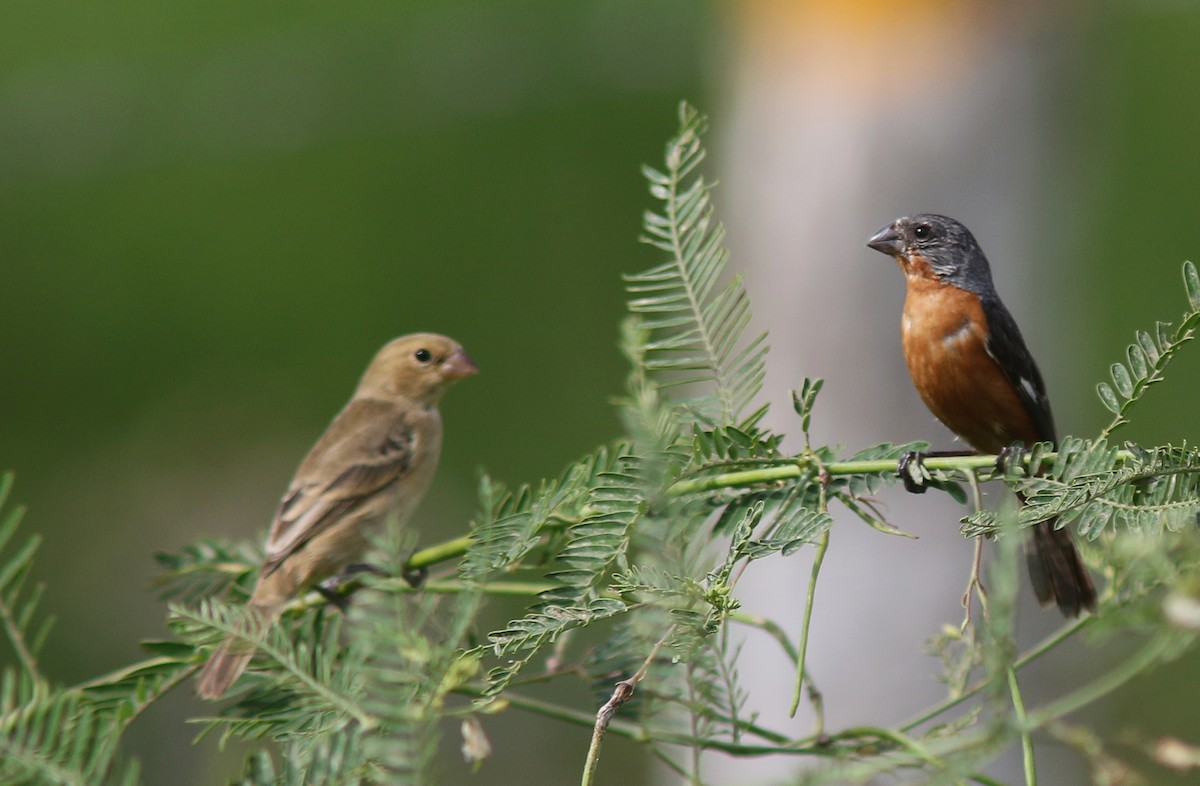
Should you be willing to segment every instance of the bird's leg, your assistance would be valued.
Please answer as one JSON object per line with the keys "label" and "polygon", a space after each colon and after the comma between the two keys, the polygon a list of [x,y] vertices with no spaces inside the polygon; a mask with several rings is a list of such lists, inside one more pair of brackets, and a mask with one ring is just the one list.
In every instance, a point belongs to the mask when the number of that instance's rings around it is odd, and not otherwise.
{"label": "bird's leg", "polygon": [[376,565],[368,563],[354,563],[346,566],[342,573],[337,576],[338,580],[343,582],[348,581],[362,574],[367,573],[377,576],[386,576],[385,571]]}
{"label": "bird's leg", "polygon": [[928,487],[926,483],[928,472],[923,464],[925,458],[956,457],[973,455],[975,451],[965,450],[960,451],[909,451],[902,455],[897,465],[897,475],[902,481],[907,492],[918,494],[925,493]]}
{"label": "bird's leg", "polygon": [[418,568],[406,568],[402,571],[401,576],[413,589],[419,589],[428,577],[428,568],[423,566]]}
{"label": "bird's leg", "polygon": [[922,463],[927,453],[916,451],[908,451],[901,456],[897,465],[897,475],[901,480],[906,490],[910,493],[925,493],[927,488],[924,482],[925,471]]}
{"label": "bird's leg", "polygon": [[352,591],[358,587],[350,588],[345,586],[364,573],[369,573],[373,575],[384,575],[384,571],[377,566],[366,563],[355,563],[347,566],[342,572],[331,577],[317,585],[314,589],[331,604],[344,612],[348,611]]}
{"label": "bird's leg", "polygon": [[1021,469],[1025,457],[1028,452],[1023,443],[1018,441],[1002,449],[997,455],[995,466],[996,471],[1000,476],[1008,477],[1011,470],[1016,469]]}
{"label": "bird's leg", "polygon": [[350,602],[350,596],[342,594],[339,590],[339,579],[335,576],[315,586],[313,589],[320,595],[330,604],[336,607],[344,613],[348,611]]}

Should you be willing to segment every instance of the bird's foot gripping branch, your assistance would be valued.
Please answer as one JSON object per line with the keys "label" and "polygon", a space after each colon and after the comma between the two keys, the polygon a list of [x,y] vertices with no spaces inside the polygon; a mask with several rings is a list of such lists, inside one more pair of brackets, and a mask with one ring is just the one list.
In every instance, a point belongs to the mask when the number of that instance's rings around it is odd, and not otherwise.
{"label": "bird's foot gripping branch", "polygon": [[[906,534],[880,508],[903,454],[929,445],[880,445],[851,454],[812,442],[808,426],[819,413],[821,382],[809,379],[795,393],[794,435],[805,447],[784,450],[783,435],[763,425],[766,337],[745,335],[751,309],[740,275],[725,277],[728,255],[701,168],[703,119],[686,105],[661,167],[644,169],[656,207],[645,215],[643,239],[660,255],[657,266],[626,278],[630,314],[619,335],[631,367],[619,409],[623,431],[546,481],[509,488],[486,473],[479,478],[478,513],[460,537],[413,551],[414,533],[386,530],[369,558],[383,573],[354,577],[362,589],[343,614],[316,592],[286,600],[277,623],[255,633],[257,647],[220,712],[201,721],[222,737],[277,740],[281,754],[253,753],[242,783],[434,782],[436,753],[451,719],[461,731],[463,753],[487,775],[486,758],[518,755],[489,745],[488,730],[536,715],[562,723],[575,743],[583,785],[604,781],[606,739],[624,736],[692,784],[704,782],[705,754],[820,760],[804,779],[811,784],[867,784],[881,774],[918,770],[931,780],[993,784],[985,769],[1007,750],[1020,751],[1029,784],[1037,779],[1037,741],[1050,738],[1074,747],[1089,767],[1108,767],[1115,755],[1097,734],[1062,720],[1195,646],[1200,598],[1193,575],[1200,564],[1200,454],[1187,445],[1146,448],[1115,443],[1114,435],[1200,322],[1200,280],[1191,264],[1183,269],[1190,306],[1181,324],[1140,333],[1099,393],[1114,422],[1094,439],[1063,438],[1056,445],[1022,434],[1029,453],[998,470],[995,455],[928,457],[914,469],[926,484],[972,506],[961,525],[966,537],[995,536],[978,620],[942,642],[947,694],[930,706],[913,706],[900,724],[889,692],[873,724],[830,729],[824,711],[842,698],[818,687],[806,654],[819,644],[811,619],[822,602],[822,560],[839,546],[833,530],[865,523],[884,535]],[[119,738],[132,719],[194,673],[222,642],[248,638],[245,605],[262,570],[256,547],[204,542],[161,560],[173,640],[147,644],[148,659],[76,686],[52,686],[38,670],[39,631],[32,596],[21,589],[36,543],[14,541],[15,517],[0,518],[0,620],[17,656],[0,695],[0,778],[80,783],[137,782],[117,754]],[[1016,648],[1016,599],[1023,584],[1020,532],[1051,520],[1074,532],[1099,590],[1095,614],[1082,614],[1024,653]],[[770,647],[792,665],[793,712],[804,711],[811,728],[763,711],[738,674],[745,651]],[[806,578],[806,591],[778,613],[742,607],[740,581],[773,560],[791,564]],[[1048,694],[1022,686],[1023,668],[1087,627],[1096,632],[1066,678]],[[1012,513],[996,514],[977,505],[979,482],[1002,479],[1026,500]],[[419,589],[402,579],[406,569],[430,572]],[[1122,647],[1093,658],[1107,637],[1120,636]],[[921,559],[919,542],[894,558]]]}

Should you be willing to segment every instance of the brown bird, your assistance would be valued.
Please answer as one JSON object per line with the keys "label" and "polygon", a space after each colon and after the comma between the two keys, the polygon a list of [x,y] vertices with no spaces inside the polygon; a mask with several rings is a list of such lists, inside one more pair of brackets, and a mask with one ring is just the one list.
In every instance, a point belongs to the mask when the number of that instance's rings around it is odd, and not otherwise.
{"label": "brown bird", "polygon": [[204,699],[218,699],[244,671],[259,643],[289,598],[327,578],[360,557],[368,545],[368,531],[393,514],[401,524],[409,518],[428,489],[438,463],[443,431],[438,403],[451,383],[478,372],[476,366],[457,341],[437,334],[422,333],[400,337],[386,344],[371,361],[350,401],[341,410],[301,463],[275,514],[259,579],[248,603],[244,634],[228,637],[210,657],[198,677],[197,694]]}
{"label": "brown bird", "polygon": [[[867,246],[896,258],[908,284],[902,320],[903,351],[913,382],[924,403],[941,422],[979,452],[1002,454],[1018,440],[1027,445],[1057,439],[1044,382],[1016,324],[994,288],[987,260],[973,235],[960,223],[943,215],[924,214],[898,219],[872,236]],[[1036,596],[1044,606],[1054,601],[1065,616],[1075,617],[1084,609],[1095,610],[1095,589],[1067,528],[1057,529],[1053,519],[1033,525],[1025,557]]]}

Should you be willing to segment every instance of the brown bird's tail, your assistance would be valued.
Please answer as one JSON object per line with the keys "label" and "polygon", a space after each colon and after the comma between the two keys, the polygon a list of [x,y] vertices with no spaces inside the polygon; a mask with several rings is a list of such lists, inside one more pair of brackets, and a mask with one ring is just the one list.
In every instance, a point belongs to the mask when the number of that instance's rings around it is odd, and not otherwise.
{"label": "brown bird's tail", "polygon": [[1077,617],[1083,609],[1094,611],[1096,607],[1096,591],[1068,528],[1055,529],[1055,519],[1037,523],[1031,530],[1025,545],[1026,562],[1035,594],[1040,603],[1045,607],[1053,601],[1066,617]]}
{"label": "brown bird's tail", "polygon": [[210,700],[219,699],[246,669],[257,647],[280,612],[281,604],[262,605],[252,600],[246,607],[247,614],[243,624],[243,632],[235,636],[231,635],[212,653],[197,677],[197,693],[200,698]]}

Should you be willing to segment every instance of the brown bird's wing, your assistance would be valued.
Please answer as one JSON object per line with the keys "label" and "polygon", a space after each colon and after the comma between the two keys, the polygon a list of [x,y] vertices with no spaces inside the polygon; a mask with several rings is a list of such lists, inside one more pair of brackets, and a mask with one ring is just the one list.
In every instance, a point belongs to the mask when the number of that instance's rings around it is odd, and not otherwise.
{"label": "brown bird's wing", "polygon": [[1034,424],[1038,434],[1019,437],[1029,443],[1033,441],[1057,441],[1052,413],[1042,377],[1026,345],[1015,321],[999,299],[994,297],[981,299],[989,330],[985,346],[988,353],[996,362],[1009,380]]}
{"label": "brown bird's wing", "polygon": [[317,535],[408,474],[418,451],[418,434],[401,411],[391,403],[372,399],[352,400],[334,420],[303,462],[278,509],[268,541],[262,576],[268,576],[288,557]]}

